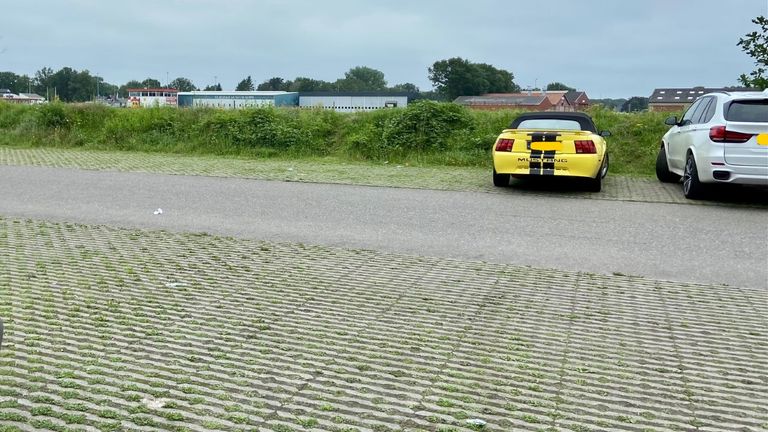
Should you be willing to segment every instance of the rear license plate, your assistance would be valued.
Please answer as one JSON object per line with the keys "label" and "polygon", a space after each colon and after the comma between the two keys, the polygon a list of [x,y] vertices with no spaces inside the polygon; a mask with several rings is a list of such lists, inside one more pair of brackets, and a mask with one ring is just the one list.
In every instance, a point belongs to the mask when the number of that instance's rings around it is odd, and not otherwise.
{"label": "rear license plate", "polygon": [[563,146],[561,142],[531,142],[531,150],[546,151],[562,151]]}
{"label": "rear license plate", "polygon": [[758,134],[757,137],[757,142],[759,145],[768,146],[768,134],[764,134]]}

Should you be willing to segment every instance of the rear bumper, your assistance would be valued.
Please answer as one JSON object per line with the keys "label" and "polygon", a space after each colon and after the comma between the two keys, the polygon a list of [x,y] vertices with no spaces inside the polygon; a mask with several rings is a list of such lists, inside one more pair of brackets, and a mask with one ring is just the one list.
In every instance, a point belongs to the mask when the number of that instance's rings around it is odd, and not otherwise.
{"label": "rear bumper", "polygon": [[[699,177],[702,182],[709,183],[726,183],[752,185],[764,185],[768,186],[768,166],[751,166],[731,165],[724,162],[722,156],[717,156],[713,157],[704,157],[701,161],[697,161],[697,165],[699,173]],[[722,165],[713,165],[713,163],[724,164]]]}
{"label": "rear bumper", "polygon": [[556,154],[552,157],[532,158],[530,153],[498,152],[494,151],[493,156],[494,168],[497,173],[503,174],[582,177],[595,178],[603,160],[602,156],[597,154]]}
{"label": "rear bumper", "polygon": [[[730,167],[714,167],[712,181],[716,183],[727,183],[751,185],[761,185],[768,186],[768,168],[761,167],[762,173],[754,173],[746,172],[745,167],[739,167],[735,170],[731,170]],[[723,174],[719,172],[726,172],[729,174],[727,179],[722,179]],[[719,178],[714,178],[717,173]]]}

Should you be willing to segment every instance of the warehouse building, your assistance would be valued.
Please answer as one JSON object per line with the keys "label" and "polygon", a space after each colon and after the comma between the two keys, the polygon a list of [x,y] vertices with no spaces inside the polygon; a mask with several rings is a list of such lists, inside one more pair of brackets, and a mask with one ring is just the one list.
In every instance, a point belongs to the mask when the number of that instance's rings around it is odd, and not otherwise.
{"label": "warehouse building", "polygon": [[181,107],[206,107],[228,109],[236,109],[268,106],[285,107],[294,107],[299,105],[299,94],[295,92],[275,91],[193,91],[191,92],[180,92],[178,96],[178,105]]}
{"label": "warehouse building", "polygon": [[132,108],[145,107],[177,106],[177,98],[178,90],[171,88],[127,88],[128,96],[127,106]]}
{"label": "warehouse building", "polygon": [[388,108],[402,108],[407,106],[409,93],[363,92],[301,92],[299,98],[299,106],[302,108],[318,108],[334,110],[338,112],[344,112],[367,111]]}

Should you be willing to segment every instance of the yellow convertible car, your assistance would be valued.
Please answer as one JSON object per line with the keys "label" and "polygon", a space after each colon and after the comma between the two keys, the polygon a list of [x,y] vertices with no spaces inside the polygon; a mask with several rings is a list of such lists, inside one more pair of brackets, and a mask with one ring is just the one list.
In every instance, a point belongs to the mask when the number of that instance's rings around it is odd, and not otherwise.
{"label": "yellow convertible car", "polygon": [[585,113],[575,112],[538,112],[521,114],[498,137],[493,148],[493,184],[498,187],[509,186],[510,177],[562,176],[586,179],[590,191],[599,192],[608,170],[609,160],[605,139],[611,132],[605,131],[598,133],[591,117]]}

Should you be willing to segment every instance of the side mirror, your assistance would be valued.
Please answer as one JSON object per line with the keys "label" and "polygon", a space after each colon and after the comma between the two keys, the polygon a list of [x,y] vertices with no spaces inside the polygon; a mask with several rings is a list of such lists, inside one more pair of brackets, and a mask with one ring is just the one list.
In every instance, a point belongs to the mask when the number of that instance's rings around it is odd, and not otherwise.
{"label": "side mirror", "polygon": [[599,135],[602,137],[610,137],[612,135],[610,131],[606,130],[602,130],[604,131],[600,131]]}
{"label": "side mirror", "polygon": [[670,126],[674,126],[678,125],[678,121],[676,116],[673,116],[666,119],[665,120],[665,124]]}

